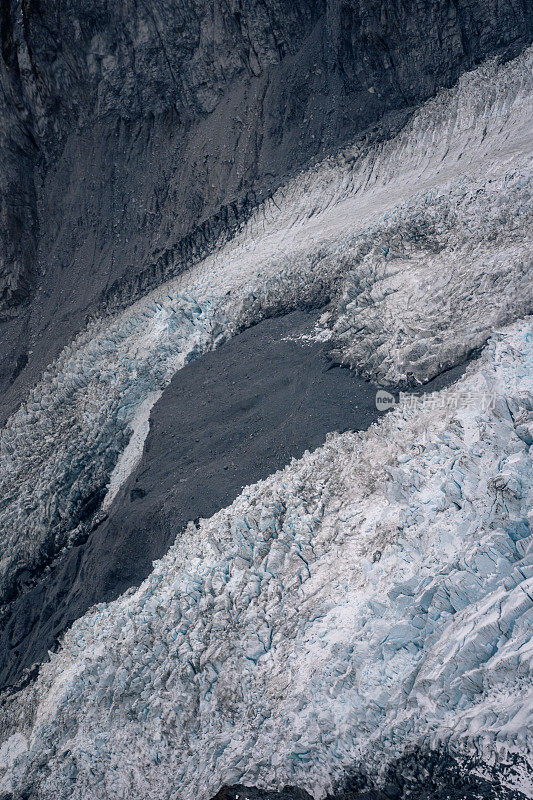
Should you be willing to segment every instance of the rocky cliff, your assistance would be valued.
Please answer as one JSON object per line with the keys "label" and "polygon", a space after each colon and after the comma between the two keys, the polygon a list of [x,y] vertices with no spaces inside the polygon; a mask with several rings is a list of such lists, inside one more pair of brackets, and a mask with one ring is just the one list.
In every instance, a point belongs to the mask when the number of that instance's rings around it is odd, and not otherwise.
{"label": "rocky cliff", "polygon": [[100,0],[89,5],[70,0],[4,0],[1,17],[0,126],[3,160],[0,181],[0,321],[3,350],[0,365],[0,412],[5,418],[17,405],[45,367],[90,317],[127,303],[209,251],[220,237],[228,237],[261,200],[286,178],[347,139],[361,133],[386,136],[412,107],[456,80],[461,72],[495,53],[516,54],[531,38],[533,8],[528,1],[438,0],[389,0],[385,2],[300,0],[208,2],[176,0]]}

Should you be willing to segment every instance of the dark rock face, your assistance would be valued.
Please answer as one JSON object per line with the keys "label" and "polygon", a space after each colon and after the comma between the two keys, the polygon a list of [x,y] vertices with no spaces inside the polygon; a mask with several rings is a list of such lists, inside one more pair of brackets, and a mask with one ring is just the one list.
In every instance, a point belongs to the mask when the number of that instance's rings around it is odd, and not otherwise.
{"label": "dark rock face", "polygon": [[43,369],[90,316],[127,303],[152,286],[184,268],[234,230],[256,203],[296,170],[379,122],[378,135],[387,135],[409,109],[456,80],[461,72],[494,53],[515,54],[531,40],[533,14],[529,0],[392,1],[380,3],[312,0],[208,3],[203,0],[145,0],[138,2],[55,3],[50,0],[5,0],[1,11],[0,114],[1,173],[0,330],[3,344],[0,368],[0,417],[13,410]]}
{"label": "dark rock face", "polygon": [[[460,761],[444,750],[410,753],[390,765],[384,780],[378,787],[373,779],[362,774],[353,775],[325,800],[526,800],[526,795],[519,790],[507,787],[503,774],[494,769],[493,774],[484,777],[476,772],[475,763]],[[223,787],[212,800],[312,800],[308,793],[296,787],[286,787],[279,792],[261,790],[256,787],[237,786]]]}

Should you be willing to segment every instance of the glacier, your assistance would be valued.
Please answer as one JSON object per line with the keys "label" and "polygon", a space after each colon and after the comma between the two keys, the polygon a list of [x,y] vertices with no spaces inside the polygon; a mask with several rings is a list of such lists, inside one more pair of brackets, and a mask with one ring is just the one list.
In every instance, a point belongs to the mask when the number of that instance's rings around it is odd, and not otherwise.
{"label": "glacier", "polygon": [[[65,549],[85,538],[107,509],[141,453],[153,404],[180,367],[259,320],[303,306],[324,306],[318,338],[329,340],[334,358],[384,386],[405,389],[400,403],[365,433],[331,433],[324,445],[242,492],[229,507],[188,527],[142,585],[78,618],[33,680],[0,696],[0,795],[77,800],[210,800],[225,783],[277,790],[294,785],[322,800],[351,775],[370,775],[378,788],[391,764],[410,753],[442,750],[524,800],[533,795],[532,723],[533,525],[533,279],[531,235],[532,48],[512,61],[488,61],[419,109],[396,135],[383,142],[361,139],[287,183],[260,206],[232,241],[123,311],[96,319],[64,350],[0,433],[0,602],[6,604]],[[422,398],[407,392],[480,351],[457,384]]]}
{"label": "glacier", "polygon": [[63,550],[87,536],[142,449],[150,404],[181,366],[258,320],[303,305],[329,305],[326,325],[332,335],[335,357],[382,384],[408,387],[462,361],[482,346],[493,330],[533,311],[531,247],[532,48],[510,62],[488,61],[419,109],[397,135],[382,143],[361,140],[292,180],[258,208],[236,238],[184,273],[120,313],[93,321],[62,353],[0,433],[0,601],[7,603]]}
{"label": "glacier", "polygon": [[532,730],[533,518],[533,320],[529,318],[495,332],[484,351],[458,383],[417,403],[403,402],[364,433],[331,434],[325,445],[243,492],[230,507],[187,528],[143,584],[112,603],[99,605],[75,623],[32,684],[3,700],[1,712],[0,789],[22,796],[45,798],[210,798],[222,784],[241,784],[273,789],[295,784],[320,799],[340,784],[347,772],[361,770],[383,775],[388,763],[414,747],[443,747],[489,771],[497,766],[503,782],[527,799],[533,790]]}

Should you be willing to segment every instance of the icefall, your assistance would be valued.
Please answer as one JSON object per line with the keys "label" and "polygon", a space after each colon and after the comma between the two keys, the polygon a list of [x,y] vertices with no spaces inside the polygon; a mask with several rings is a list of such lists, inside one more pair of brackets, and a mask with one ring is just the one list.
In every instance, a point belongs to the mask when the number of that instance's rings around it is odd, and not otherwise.
{"label": "icefall", "polygon": [[[350,771],[371,768],[377,776],[409,747],[442,746],[473,755],[487,765],[531,757],[531,626],[533,622],[532,556],[533,488],[531,448],[518,431],[533,402],[533,331],[530,319],[500,331],[458,384],[443,391],[432,408],[399,406],[365,433],[331,434],[325,445],[260,483],[246,488],[230,507],[186,530],[144,583],[112,604],[102,604],[75,623],[33,684],[3,703],[2,788],[42,798],[158,798],[210,798],[225,782],[274,788],[297,784],[320,799]],[[490,406],[460,400],[490,393]]]}
{"label": "icefall", "polygon": [[531,312],[533,286],[530,241],[531,50],[507,64],[487,63],[420,109],[396,137],[378,146],[360,147],[295,178],[257,211],[235,240],[179,278],[158,289],[117,316],[94,323],[66,348],[0,433],[0,600],[5,601],[19,590],[19,584],[85,533],[85,517],[104,500],[112,473],[134,430],[139,430],[146,407],[183,364],[261,318],[305,304],[333,300],[330,319],[339,358],[386,384],[422,381],[462,359],[484,342],[495,328]]}

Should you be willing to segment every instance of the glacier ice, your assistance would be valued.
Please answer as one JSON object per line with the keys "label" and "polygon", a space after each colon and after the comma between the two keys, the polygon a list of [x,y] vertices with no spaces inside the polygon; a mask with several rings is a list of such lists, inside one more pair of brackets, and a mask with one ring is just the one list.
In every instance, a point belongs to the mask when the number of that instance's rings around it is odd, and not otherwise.
{"label": "glacier ice", "polygon": [[11,697],[4,696],[1,712],[0,788],[43,798],[158,798],[210,798],[224,783],[276,788],[294,784],[321,798],[358,765],[378,775],[410,746],[445,746],[459,755],[475,753],[482,765],[504,768],[516,757],[523,766],[524,798],[533,788],[532,735],[533,513],[533,467],[527,431],[533,422],[533,319],[499,330],[461,381],[433,396],[436,402],[399,406],[364,433],[331,434],[325,445],[254,486],[247,487],[231,506],[187,529],[142,585],[110,604],[100,604],[73,625],[34,683]]}
{"label": "glacier ice", "polygon": [[460,360],[485,341],[495,328],[531,312],[533,287],[530,257],[532,50],[505,64],[493,61],[462,77],[455,88],[445,91],[417,111],[398,135],[377,145],[360,142],[294,179],[259,208],[236,238],[192,269],[115,316],[95,321],[66,348],[0,433],[0,587],[4,602],[41,567],[86,533],[86,520],[135,459],[120,457],[150,402],[185,362],[263,317],[308,302],[332,300],[329,324],[338,357],[384,383],[417,382]]}

